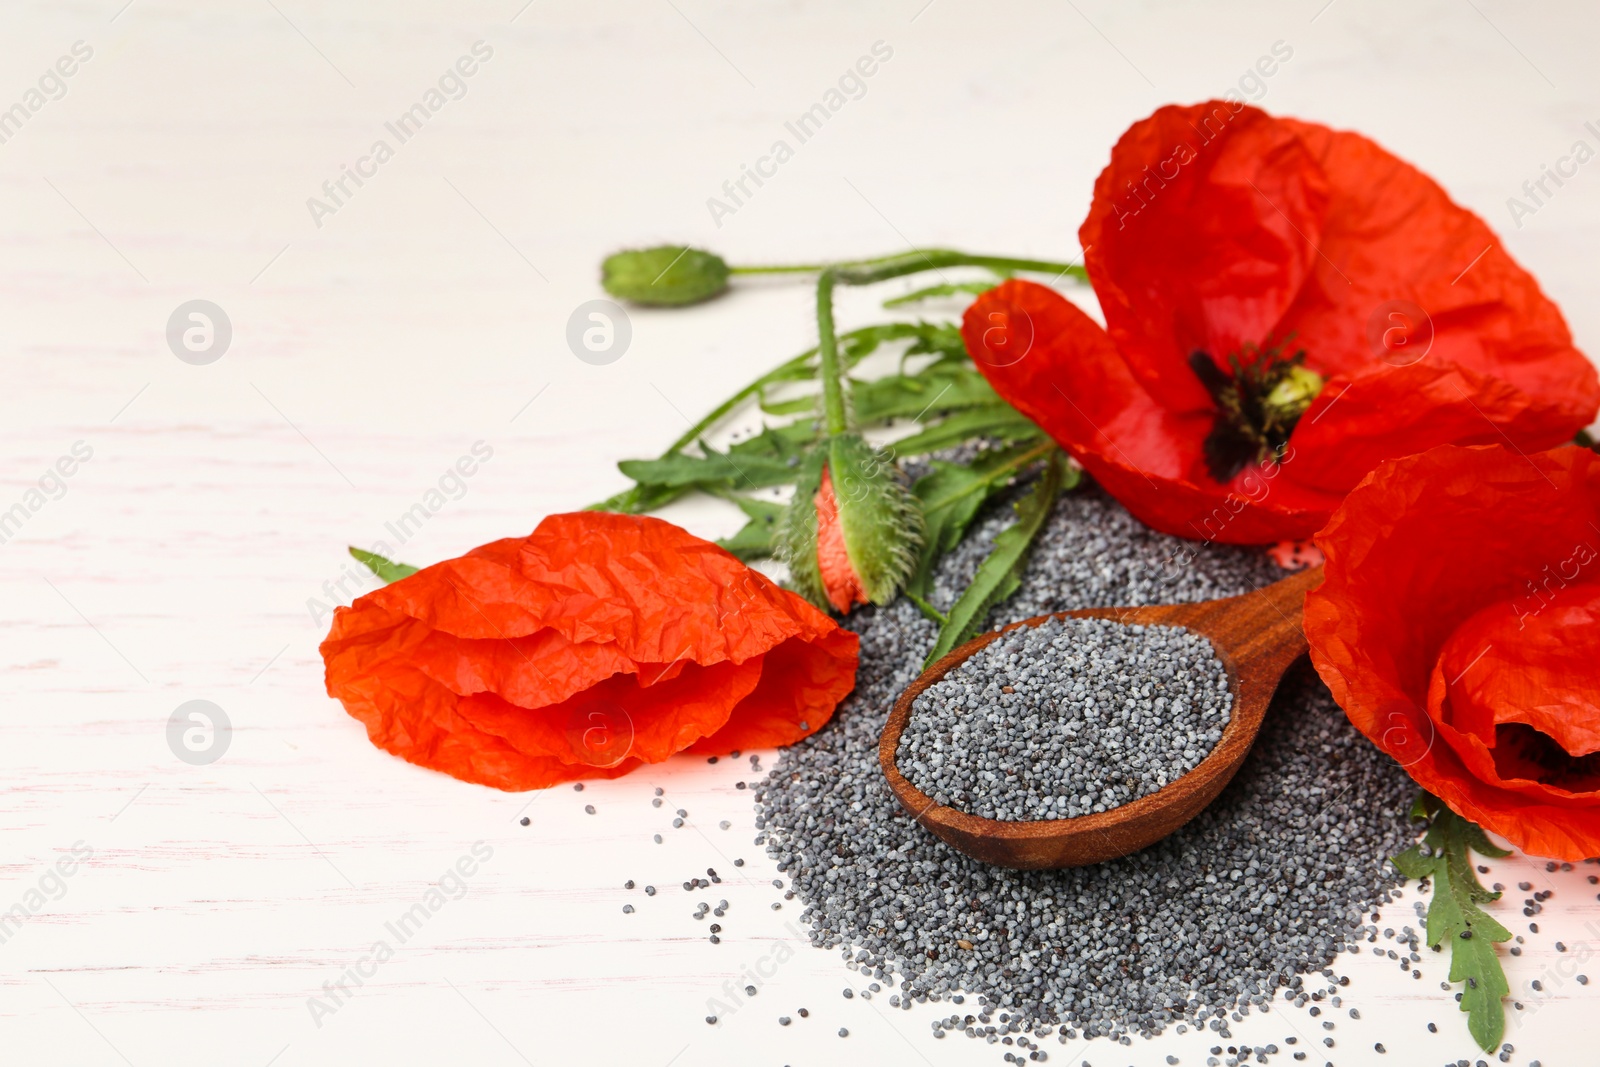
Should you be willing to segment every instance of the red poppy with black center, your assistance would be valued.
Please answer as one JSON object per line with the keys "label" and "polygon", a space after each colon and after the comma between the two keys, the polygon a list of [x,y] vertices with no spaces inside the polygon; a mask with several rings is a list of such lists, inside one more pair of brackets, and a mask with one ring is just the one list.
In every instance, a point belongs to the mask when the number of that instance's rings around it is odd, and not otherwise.
{"label": "red poppy with black center", "polygon": [[1600,398],[1595,369],[1573,344],[1561,313],[1479,218],[1453,202],[1431,178],[1359,135],[1271,115],[1246,105],[1214,102],[1159,110],[1124,133],[1096,184],[1090,213],[1079,232],[1086,268],[1104,315],[1105,328],[1051,288],[1015,279],[990,290],[969,308],[962,327],[968,350],[997,391],[1052,435],[1107,489],[1148,525],[1178,536],[1247,544],[1309,537],[1376,463],[1444,444],[1505,443],[1532,451],[1565,442],[1594,419]]}

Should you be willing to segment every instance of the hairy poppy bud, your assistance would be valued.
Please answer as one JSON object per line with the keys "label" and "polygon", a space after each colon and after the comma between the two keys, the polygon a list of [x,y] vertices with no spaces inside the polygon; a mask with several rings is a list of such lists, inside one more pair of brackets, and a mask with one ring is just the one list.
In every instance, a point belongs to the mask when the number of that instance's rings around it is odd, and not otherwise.
{"label": "hairy poppy bud", "polygon": [[669,245],[614,253],[602,263],[602,286],[611,295],[637,304],[653,306],[682,306],[710,299],[726,289],[730,270],[726,262],[717,255],[690,247]]}
{"label": "hairy poppy bud", "polygon": [[914,570],[923,530],[923,515],[892,463],[853,432],[834,436],[814,452],[807,473],[799,480],[779,537],[782,556],[789,567],[794,588],[814,603],[845,613],[859,603],[887,604],[898,593]]}

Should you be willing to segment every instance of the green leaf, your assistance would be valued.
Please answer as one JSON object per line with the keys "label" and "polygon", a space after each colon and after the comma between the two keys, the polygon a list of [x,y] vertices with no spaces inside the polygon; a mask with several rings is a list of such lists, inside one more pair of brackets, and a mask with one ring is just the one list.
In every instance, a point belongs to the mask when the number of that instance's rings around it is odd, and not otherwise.
{"label": "green leaf", "polygon": [[973,368],[943,363],[936,363],[915,374],[895,374],[868,381],[853,382],[851,389],[852,408],[857,419],[864,423],[897,418],[924,420],[931,414],[937,416],[947,412],[978,407],[993,407],[1003,403],[988,381]]}
{"label": "green leaf", "polygon": [[960,445],[976,437],[990,437],[1006,442],[1037,440],[1043,437],[1043,432],[1017,410],[1003,403],[970,409],[951,416],[929,428],[894,442],[893,447],[898,456],[920,455]]}
{"label": "green leaf", "polygon": [[1417,847],[1413,847],[1391,858],[1391,861],[1405,878],[1419,880],[1430,876],[1433,871],[1432,860],[1423,858]]}
{"label": "green leaf", "polygon": [[613,512],[627,514],[642,514],[661,508],[689,492],[692,486],[663,487],[659,486],[643,486],[635,485],[589,507],[584,510]]}
{"label": "green leaf", "polygon": [[976,633],[985,623],[992,608],[1013,594],[1019,586],[1029,550],[1045,523],[1063,486],[1064,476],[1062,460],[1058,456],[1053,458],[1028,494],[1015,504],[1017,521],[998,535],[988,556],[978,568],[971,583],[952,607],[924,666],[930,665]]}
{"label": "green leaf", "polygon": [[921,289],[896,297],[884,300],[882,306],[886,309],[900,307],[934,298],[962,294],[982,294],[995,286],[997,281],[940,284]]}
{"label": "green leaf", "polygon": [[788,416],[818,411],[819,406],[818,395],[814,393],[780,401],[768,401],[763,393],[758,406],[763,413],[776,416]]}
{"label": "green leaf", "polygon": [[785,508],[783,504],[760,500],[736,494],[727,494],[725,498],[737,505],[747,516],[749,520],[741,529],[729,538],[721,539],[717,543],[742,560],[748,561],[773,555],[775,551],[774,538]]}
{"label": "green leaf", "polygon": [[945,359],[966,363],[969,359],[959,326],[952,323],[920,323],[915,324],[916,340],[906,349],[905,357],[927,354],[936,354]]}
{"label": "green leaf", "polygon": [[770,455],[752,454],[737,455],[706,449],[703,456],[695,456],[682,453],[671,454],[656,460],[624,460],[617,465],[620,471],[643,486],[678,487],[726,487],[739,489],[768,487],[793,482],[796,467],[787,460]]}
{"label": "green leaf", "polygon": [[400,580],[417,572],[419,568],[407,564],[394,562],[380,555],[350,546],[348,550],[351,556],[368,568],[373,574],[386,583],[390,583]]}
{"label": "green leaf", "polygon": [[809,419],[765,428],[761,433],[732,444],[727,451],[732,456],[739,457],[742,463],[744,456],[757,456],[785,461],[798,460],[804,456],[816,442],[819,432]]}
{"label": "green leaf", "polygon": [[1504,999],[1510,991],[1494,945],[1511,939],[1511,933],[1478,905],[1498,899],[1501,894],[1484,888],[1478,880],[1471,853],[1475,851],[1498,858],[1510,854],[1489,842],[1481,828],[1447,809],[1435,798],[1424,793],[1412,807],[1413,817],[1419,813],[1430,822],[1422,846],[1414,846],[1391,860],[1406,878],[1432,878],[1433,896],[1426,918],[1426,936],[1429,946],[1449,945],[1451,953],[1450,981],[1465,983],[1459,1007],[1468,1014],[1468,1031],[1484,1050],[1494,1052],[1504,1035]]}
{"label": "green leaf", "polygon": [[923,551],[908,588],[918,596],[925,598],[931,589],[933,572],[939,558],[953,549],[959,543],[984,503],[1023,469],[1041,459],[1055,448],[1050,444],[1029,444],[1006,449],[994,449],[983,452],[968,466],[933,460],[933,470],[914,483],[912,491],[922,505],[926,528]]}
{"label": "green leaf", "polygon": [[1491,858],[1502,858],[1511,854],[1510,850],[1502,849],[1490,842],[1483,830],[1475,824],[1465,822],[1464,829],[1466,844],[1474,851]]}

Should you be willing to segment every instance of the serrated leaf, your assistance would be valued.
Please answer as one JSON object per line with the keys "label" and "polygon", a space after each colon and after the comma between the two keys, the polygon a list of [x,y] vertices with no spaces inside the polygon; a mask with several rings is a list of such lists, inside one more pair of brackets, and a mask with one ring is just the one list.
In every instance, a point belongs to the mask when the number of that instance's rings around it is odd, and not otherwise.
{"label": "serrated leaf", "polygon": [[887,309],[900,307],[935,298],[960,294],[980,295],[999,284],[995,281],[940,284],[913,291],[900,296],[884,300],[882,306]]}
{"label": "serrated leaf", "polygon": [[789,416],[817,411],[819,407],[819,396],[814,392],[809,394],[781,401],[768,401],[763,393],[759,401],[759,409],[765,414],[776,416]]}
{"label": "serrated leaf", "polygon": [[657,486],[643,486],[635,485],[585,509],[592,511],[604,511],[628,514],[641,514],[661,508],[689,492],[692,486],[665,487]]}
{"label": "serrated leaf", "polygon": [[977,437],[993,438],[1005,442],[1013,442],[1043,439],[1043,431],[1014,408],[1002,403],[969,409],[950,416],[927,429],[894,442],[893,447],[899,456],[921,455],[960,445]]}
{"label": "serrated leaf", "polygon": [[970,584],[951,608],[924,666],[930,665],[976,633],[984,625],[992,608],[1015,592],[1029,551],[1050,513],[1064,483],[1062,463],[1058,455],[1048,463],[1042,476],[1015,506],[1018,521],[998,534],[989,554],[978,568]]}
{"label": "serrated leaf", "polygon": [[918,373],[889,375],[873,380],[853,383],[851,393],[853,411],[860,421],[869,422],[897,418],[922,420],[931,415],[977,407],[992,407],[1003,403],[985,378],[971,367],[937,364]]}
{"label": "serrated leaf", "polygon": [[1405,878],[1418,880],[1431,876],[1434,870],[1433,859],[1422,857],[1417,846],[1412,847],[1390,859]]}
{"label": "serrated leaf", "polygon": [[381,555],[350,546],[348,550],[351,556],[368,568],[375,576],[386,583],[390,583],[400,580],[417,572],[419,568],[408,564],[394,562]]}
{"label": "serrated leaf", "polygon": [[728,449],[729,454],[741,458],[748,456],[759,456],[787,461],[803,457],[817,441],[818,430],[811,422],[803,420],[775,426],[768,426],[758,434],[732,444]]}
{"label": "serrated leaf", "polygon": [[1511,854],[1510,850],[1500,848],[1492,843],[1482,829],[1475,824],[1464,821],[1463,832],[1465,836],[1465,843],[1474,851],[1491,858],[1502,858]]}
{"label": "serrated leaf", "polygon": [[959,325],[951,323],[924,323],[916,323],[916,339],[907,349],[904,355],[908,357],[925,354],[937,354],[943,358],[964,362],[969,359]]}
{"label": "serrated leaf", "polygon": [[699,456],[677,453],[654,460],[625,460],[618,464],[619,470],[643,486],[678,487],[727,487],[736,489],[761,488],[790,483],[795,479],[795,464],[787,460],[759,453],[736,455],[709,450]]}
{"label": "serrated leaf", "polygon": [[731,495],[727,498],[745,513],[749,520],[740,530],[730,537],[717,541],[718,545],[724,548],[742,560],[748,561],[773,555],[775,551],[774,540],[785,505],[738,495]]}
{"label": "serrated leaf", "polygon": [[932,471],[913,484],[912,491],[921,504],[926,526],[923,551],[908,587],[917,597],[926,598],[931,587],[934,569],[940,557],[952,550],[960,541],[983,505],[994,493],[1004,488],[1018,472],[1047,455],[1054,447],[1050,445],[1020,445],[1012,448],[985,450],[969,466],[933,460]]}
{"label": "serrated leaf", "polygon": [[1432,878],[1433,894],[1426,917],[1426,942],[1431,946],[1448,945],[1451,952],[1450,981],[1465,983],[1459,1007],[1468,1014],[1468,1031],[1485,1051],[1496,1050],[1505,1032],[1503,999],[1510,991],[1494,945],[1513,936],[1504,926],[1477,905],[1497,899],[1501,894],[1485,889],[1478,880],[1471,855],[1481,842],[1494,851],[1483,854],[1502,856],[1508,854],[1489,843],[1479,827],[1447,809],[1434,798],[1423,793],[1411,810],[1424,812],[1430,820],[1424,841],[1429,853],[1416,846],[1391,859],[1405,877]]}

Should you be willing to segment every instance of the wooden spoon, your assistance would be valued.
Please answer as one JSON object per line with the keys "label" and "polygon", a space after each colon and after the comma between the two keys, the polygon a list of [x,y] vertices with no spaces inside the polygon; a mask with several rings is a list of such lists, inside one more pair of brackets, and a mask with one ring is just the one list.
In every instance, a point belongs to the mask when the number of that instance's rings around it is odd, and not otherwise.
{"label": "wooden spoon", "polygon": [[[990,864],[1017,869],[1050,869],[1086,865],[1132,853],[1164,838],[1196,816],[1231,780],[1258,735],[1268,704],[1287,668],[1308,649],[1302,627],[1305,594],[1322,580],[1320,564],[1245,595],[1191,604],[1078,610],[1035,617],[986,633],[949,652],[912,683],[892,708],[880,741],[880,763],[894,793],[917,822],[960,851]],[[897,748],[917,696],[960,664],[1008,630],[1068,617],[1113,619],[1124,624],[1179,626],[1208,638],[1225,667],[1233,696],[1230,718],[1217,745],[1196,768],[1156,792],[1110,810],[1076,818],[1033,821],[1005,821],[982,818],[937,803],[906,780],[896,764]]]}

